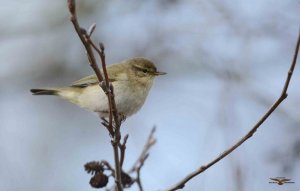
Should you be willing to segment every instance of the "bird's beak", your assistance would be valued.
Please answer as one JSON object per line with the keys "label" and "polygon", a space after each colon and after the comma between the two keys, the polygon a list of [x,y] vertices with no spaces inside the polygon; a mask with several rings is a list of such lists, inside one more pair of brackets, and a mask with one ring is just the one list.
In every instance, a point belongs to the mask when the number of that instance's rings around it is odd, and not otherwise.
{"label": "bird's beak", "polygon": [[162,72],[156,71],[158,72],[153,72],[155,73],[153,74],[158,76],[159,75],[163,75],[168,74],[166,72]]}

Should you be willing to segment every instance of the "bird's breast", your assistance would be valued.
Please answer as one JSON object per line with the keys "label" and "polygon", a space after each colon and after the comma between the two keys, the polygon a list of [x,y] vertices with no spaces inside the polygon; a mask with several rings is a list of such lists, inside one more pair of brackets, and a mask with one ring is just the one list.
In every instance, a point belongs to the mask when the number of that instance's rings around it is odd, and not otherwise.
{"label": "bird's breast", "polygon": [[118,111],[118,112],[123,114],[127,116],[129,116],[135,113],[141,108],[145,101],[149,92],[151,85],[134,84],[135,85],[129,84],[127,83],[129,82],[118,82],[113,84],[115,92],[115,99]]}

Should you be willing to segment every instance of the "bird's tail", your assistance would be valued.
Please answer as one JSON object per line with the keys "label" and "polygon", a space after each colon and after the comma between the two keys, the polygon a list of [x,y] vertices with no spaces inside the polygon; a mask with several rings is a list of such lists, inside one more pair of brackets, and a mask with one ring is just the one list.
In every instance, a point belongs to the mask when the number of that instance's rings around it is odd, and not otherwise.
{"label": "bird's tail", "polygon": [[64,87],[62,88],[51,88],[37,89],[33,89],[29,90],[31,91],[33,95],[55,95],[67,100],[75,104],[78,104],[78,95],[79,97],[82,90],[81,88],[69,87]]}
{"label": "bird's tail", "polygon": [[58,90],[54,89],[33,89],[29,90],[31,91],[33,95],[58,95]]}

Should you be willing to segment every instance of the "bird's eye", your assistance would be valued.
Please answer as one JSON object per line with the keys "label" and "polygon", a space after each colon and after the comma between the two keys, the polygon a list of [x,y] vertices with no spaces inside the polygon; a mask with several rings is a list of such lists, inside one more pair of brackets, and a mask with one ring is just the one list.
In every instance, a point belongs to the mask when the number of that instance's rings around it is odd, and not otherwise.
{"label": "bird's eye", "polygon": [[147,73],[149,71],[146,69],[141,70],[144,72],[142,73]]}

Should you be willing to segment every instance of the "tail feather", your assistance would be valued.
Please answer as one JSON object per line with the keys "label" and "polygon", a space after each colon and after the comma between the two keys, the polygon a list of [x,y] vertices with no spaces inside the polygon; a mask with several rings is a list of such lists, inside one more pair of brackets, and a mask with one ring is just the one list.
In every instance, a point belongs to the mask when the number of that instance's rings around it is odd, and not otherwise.
{"label": "tail feather", "polygon": [[31,91],[33,95],[57,95],[58,91],[53,89],[33,89],[29,90]]}

